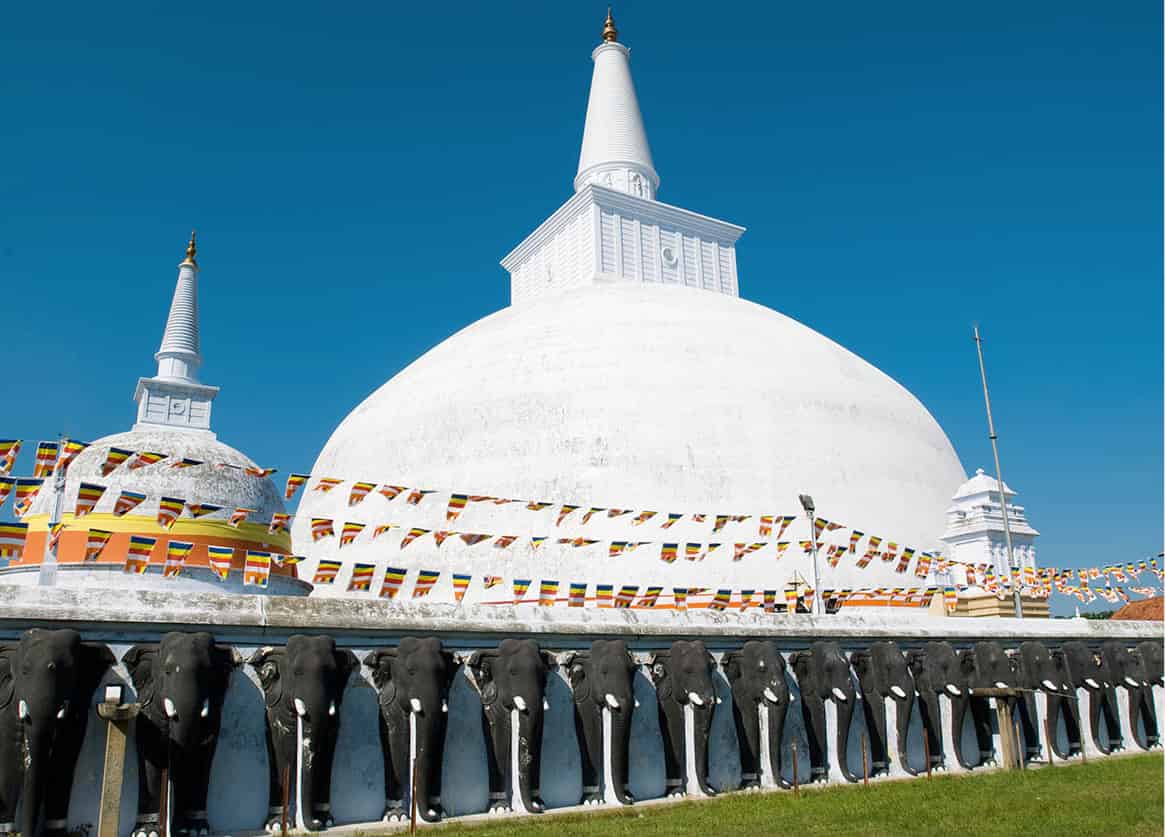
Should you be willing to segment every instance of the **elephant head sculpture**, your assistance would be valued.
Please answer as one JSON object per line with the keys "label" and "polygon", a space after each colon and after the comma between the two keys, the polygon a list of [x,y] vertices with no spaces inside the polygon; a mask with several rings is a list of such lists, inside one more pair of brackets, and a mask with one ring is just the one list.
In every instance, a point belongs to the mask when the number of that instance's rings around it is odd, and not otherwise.
{"label": "elephant head sculpture", "polygon": [[835,737],[837,760],[844,778],[850,782],[861,781],[849,768],[846,757],[851,723],[857,700],[849,662],[836,642],[818,641],[811,644],[809,650],[792,654],[790,659],[801,693],[802,710],[809,747],[812,781],[824,781],[828,779],[829,767],[829,745],[824,701],[833,701],[837,711],[837,727]]}
{"label": "elephant head sculpture", "polygon": [[[739,745],[743,788],[760,787],[762,769],[779,785],[787,787],[788,783],[782,776],[782,749],[784,728],[790,701],[785,660],[774,642],[766,640],[749,640],[739,650],[725,653],[722,657],[721,666],[732,689],[733,713]],[[760,730],[762,714],[766,721],[767,731]]]}
{"label": "elephant head sculpture", "polygon": [[359,670],[359,663],[352,651],[337,649],[333,637],[292,635],[283,648],[264,647],[255,652],[248,662],[257,672],[265,695],[270,778],[269,831],[278,827],[282,810],[282,783],[285,774],[289,776],[299,818],[307,830],[320,830],[332,824],[330,797],[331,773],[340,721],[340,710],[346,685],[352,672]]}
{"label": "elephant head sculpture", "polygon": [[[961,765],[966,766],[958,744],[961,737],[962,724],[968,693],[967,679],[958,656],[950,643],[939,641],[927,642],[921,649],[913,649],[907,653],[907,661],[914,679],[919,699],[920,714],[925,738],[925,749],[929,752],[930,768],[940,770],[945,768],[945,756],[943,749],[941,704],[938,697],[945,694],[952,703],[951,727],[956,757]],[[955,727],[954,716],[957,712],[960,725]]]}
{"label": "elephant head sculpture", "polygon": [[140,707],[135,734],[139,769],[138,813],[133,837],[156,837],[160,833],[159,818],[163,770],[167,770],[172,789],[169,808],[172,813],[172,833],[180,837],[206,837],[210,829],[207,817],[207,795],[210,771],[220,729],[223,702],[231,674],[238,661],[232,648],[217,645],[211,633],[166,633],[157,645],[136,645],[122,657],[137,692]]}
{"label": "elephant head sculpture", "polygon": [[894,642],[880,641],[871,644],[867,650],[852,653],[851,661],[864,697],[863,704],[870,744],[872,775],[889,771],[889,760],[885,698],[891,699],[895,708],[895,726],[897,733],[897,761],[906,772],[916,776],[919,772],[909,764],[907,757],[907,737],[915,699],[915,683],[905,656]]}
{"label": "elephant head sculpture", "polygon": [[436,822],[443,816],[441,801],[441,769],[447,724],[449,691],[458,669],[453,654],[444,650],[439,639],[404,637],[396,648],[379,649],[368,654],[364,662],[370,669],[379,694],[379,728],[384,764],[386,808],[383,816],[386,822],[407,819],[404,798],[411,781],[410,740],[415,741],[417,811],[425,822]]}
{"label": "elephant head sculpture", "polygon": [[[1098,749],[1105,755],[1122,748],[1123,744],[1117,711],[1116,696],[1110,671],[1101,657],[1093,652],[1085,643],[1078,641],[1068,641],[1061,646],[1061,653],[1068,675],[1068,680],[1074,689],[1085,689],[1089,699],[1089,727],[1093,741]],[[1107,746],[1102,742],[1100,724],[1103,718],[1108,739]]]}
{"label": "elephant head sculpture", "polygon": [[[1025,740],[1031,741],[1033,733],[1038,739],[1038,713],[1032,706],[1037,692],[1044,694],[1047,708],[1046,720],[1052,750],[1060,759],[1068,759],[1080,753],[1081,746],[1077,703],[1063,663],[1063,657],[1054,655],[1042,643],[1035,641],[1026,641],[1020,644],[1018,654],[1012,659],[1016,666],[1019,685],[1030,692],[1025,698],[1024,705],[1026,709],[1023,714]],[[1067,750],[1060,746],[1057,731],[1062,718],[1065,724]]]}
{"label": "elephant head sculpture", "polygon": [[1147,640],[1139,643],[1136,647],[1136,652],[1140,657],[1150,684],[1160,686],[1165,685],[1165,648],[1160,640]]}
{"label": "elephant head sculpture", "polygon": [[540,793],[541,756],[544,713],[547,706],[545,692],[549,671],[556,664],[553,656],[541,650],[534,640],[508,638],[501,641],[497,649],[474,652],[466,664],[482,700],[490,789],[490,810],[510,810],[516,798],[527,812],[540,813],[546,809]]}
{"label": "elephant head sculpture", "polygon": [[[629,778],[629,752],[632,714],[637,705],[633,692],[634,679],[638,666],[622,640],[594,640],[589,650],[570,655],[565,662],[574,700],[576,731],[581,745],[583,793],[582,803],[597,804],[604,800],[605,768],[610,768],[610,795],[626,806],[635,802],[627,787]],[[610,765],[604,764],[604,709],[609,715],[609,737]]]}
{"label": "elephant head sculpture", "polygon": [[[961,738],[958,733],[962,729],[966,708],[970,708],[979,751],[979,758],[974,765],[962,762],[967,767],[991,765],[996,762],[992,730],[992,712],[991,699],[975,693],[987,689],[1014,689],[1018,685],[1016,673],[1006,652],[997,643],[985,641],[976,643],[972,648],[963,650],[960,654],[960,663],[969,688],[969,698],[953,705],[953,720],[954,741],[957,749]],[[1014,698],[1001,697],[995,699],[1007,701],[1009,705],[1014,705]]]}
{"label": "elephant head sculpture", "polygon": [[[700,791],[709,797],[717,792],[708,782],[708,743],[716,697],[712,676],[714,660],[702,641],[679,640],[672,643],[669,650],[655,653],[651,662],[651,671],[660,711],[659,715],[665,761],[666,785],[668,795],[683,795],[689,779],[694,779]],[[695,776],[688,776],[687,745],[684,716],[686,711],[692,712],[694,767]]]}
{"label": "elephant head sculpture", "polygon": [[1128,716],[1129,726],[1134,739],[1141,724],[1145,731],[1145,750],[1160,744],[1160,739],[1151,682],[1147,669],[1141,656],[1119,640],[1106,640],[1101,647],[1101,653],[1106,667],[1111,674],[1113,685],[1124,688],[1128,697]]}
{"label": "elephant head sculpture", "polygon": [[[25,630],[17,643],[0,645],[0,832],[20,831],[27,836],[64,837],[75,769],[85,735],[93,692],[116,659],[106,645],[82,642],[76,630]],[[15,821],[18,802],[23,810],[19,827]]]}

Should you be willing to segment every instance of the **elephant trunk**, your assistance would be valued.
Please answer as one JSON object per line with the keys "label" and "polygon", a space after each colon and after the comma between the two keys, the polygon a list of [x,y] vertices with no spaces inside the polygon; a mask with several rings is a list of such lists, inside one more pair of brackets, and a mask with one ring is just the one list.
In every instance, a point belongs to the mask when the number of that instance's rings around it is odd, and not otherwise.
{"label": "elephant trunk", "polygon": [[705,700],[702,705],[692,705],[693,721],[693,743],[696,777],[697,784],[702,792],[709,796],[715,795],[716,791],[708,782],[709,761],[708,754],[708,744],[712,718],[714,697]]}
{"label": "elephant trunk", "polygon": [[839,768],[844,778],[851,783],[859,782],[862,778],[852,772],[849,766],[848,751],[849,737],[855,701],[850,697],[843,701],[839,700],[834,702],[837,708],[836,751]]}
{"label": "elephant trunk", "polygon": [[789,704],[785,701],[775,704],[767,700],[761,704],[761,712],[767,712],[768,722],[768,750],[770,763],[766,766],[776,784],[783,788],[792,788],[792,783],[785,779],[782,774],[783,761],[781,748],[783,743],[783,731]]}
{"label": "elephant trunk", "polygon": [[322,718],[315,715],[307,716],[301,715],[296,719],[302,732],[297,754],[300,775],[299,794],[299,807],[304,827],[309,830],[316,831],[326,828],[330,819],[330,786],[331,766],[335,744],[335,726],[331,718],[325,714]]}
{"label": "elephant trunk", "polygon": [[871,690],[864,693],[863,706],[865,710],[864,714],[868,724],[869,750],[871,767],[870,774],[875,775],[887,771],[889,767],[889,755],[887,751],[887,715],[885,699],[878,693]]}
{"label": "elephant trunk", "polygon": [[55,735],[55,727],[51,719],[35,719],[31,723],[24,724],[25,746],[25,768],[21,802],[22,806],[21,827],[22,836],[37,837],[42,807],[46,793],[46,785],[52,772],[50,763]]}
{"label": "elephant trunk", "polygon": [[[978,762],[972,763],[967,760],[963,753],[962,740],[962,735],[967,712],[970,707],[970,699],[965,693],[957,697],[952,697],[950,701],[951,705],[951,745],[959,765],[968,770],[978,766]],[[976,736],[978,741],[978,732]]]}
{"label": "elephant trunk", "polygon": [[510,714],[517,717],[518,731],[516,745],[516,773],[514,777],[515,791],[519,796],[525,809],[532,813],[540,813],[545,809],[540,794],[541,747],[544,716],[540,701],[533,703],[523,701],[526,707]]}
{"label": "elephant trunk", "polygon": [[631,728],[630,706],[616,710],[609,710],[611,722],[610,759],[610,773],[613,793],[621,804],[630,805],[634,800],[628,790],[629,776],[629,752]]}
{"label": "elephant trunk", "polygon": [[897,751],[896,756],[902,769],[909,775],[919,775],[919,771],[911,766],[907,755],[908,747],[908,734],[913,710],[914,698],[908,693],[905,699],[895,700],[895,721],[897,733]]}
{"label": "elephant trunk", "polygon": [[[441,765],[440,758],[446,731],[446,713],[438,711],[410,712],[410,723],[415,725],[416,793],[418,815],[426,822],[438,821],[443,813],[440,801],[441,791]],[[404,777],[405,782],[411,782],[411,777]]]}

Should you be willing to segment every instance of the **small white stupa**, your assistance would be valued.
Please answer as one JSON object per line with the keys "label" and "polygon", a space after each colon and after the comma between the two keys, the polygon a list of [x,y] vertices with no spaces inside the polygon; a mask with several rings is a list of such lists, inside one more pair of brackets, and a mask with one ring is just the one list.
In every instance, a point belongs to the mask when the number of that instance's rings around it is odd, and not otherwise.
{"label": "small white stupa", "polygon": [[947,558],[970,565],[988,565],[998,577],[1006,577],[1009,571],[1002,503],[1005,499],[1014,557],[1019,568],[1036,568],[1036,553],[1035,540],[1040,534],[1028,522],[1024,507],[1014,503],[1016,494],[1004,483],[1001,493],[999,480],[986,474],[983,469],[977,469],[975,475],[958,488],[947,511],[947,527],[942,537]]}

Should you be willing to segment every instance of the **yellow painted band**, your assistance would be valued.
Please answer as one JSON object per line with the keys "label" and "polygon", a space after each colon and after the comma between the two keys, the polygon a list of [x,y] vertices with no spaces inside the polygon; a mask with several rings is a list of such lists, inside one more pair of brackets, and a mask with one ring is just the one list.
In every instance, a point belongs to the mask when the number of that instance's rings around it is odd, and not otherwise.
{"label": "yellow painted band", "polygon": [[[78,518],[70,513],[64,513],[61,519],[67,532],[85,529],[99,529],[112,532],[150,535],[155,534],[180,539],[182,535],[226,538],[291,552],[291,540],[288,532],[274,534],[268,533],[268,525],[263,523],[245,522],[236,527],[223,520],[203,520],[179,518],[169,530],[163,528],[154,517],[129,514],[119,517],[109,513],[91,513]],[[38,515],[21,519],[29,525],[29,532],[45,532],[48,528],[48,515]]]}

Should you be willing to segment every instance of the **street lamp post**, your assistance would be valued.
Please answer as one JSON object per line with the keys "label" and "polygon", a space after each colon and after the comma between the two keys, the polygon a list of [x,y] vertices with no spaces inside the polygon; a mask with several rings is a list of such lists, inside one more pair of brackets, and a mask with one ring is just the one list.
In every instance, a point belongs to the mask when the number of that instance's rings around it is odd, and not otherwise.
{"label": "street lamp post", "polygon": [[819,580],[818,555],[816,536],[815,506],[812,496],[805,494],[800,494],[799,500],[808,518],[814,583],[814,592],[812,610],[813,615],[819,615],[823,613],[823,598]]}

